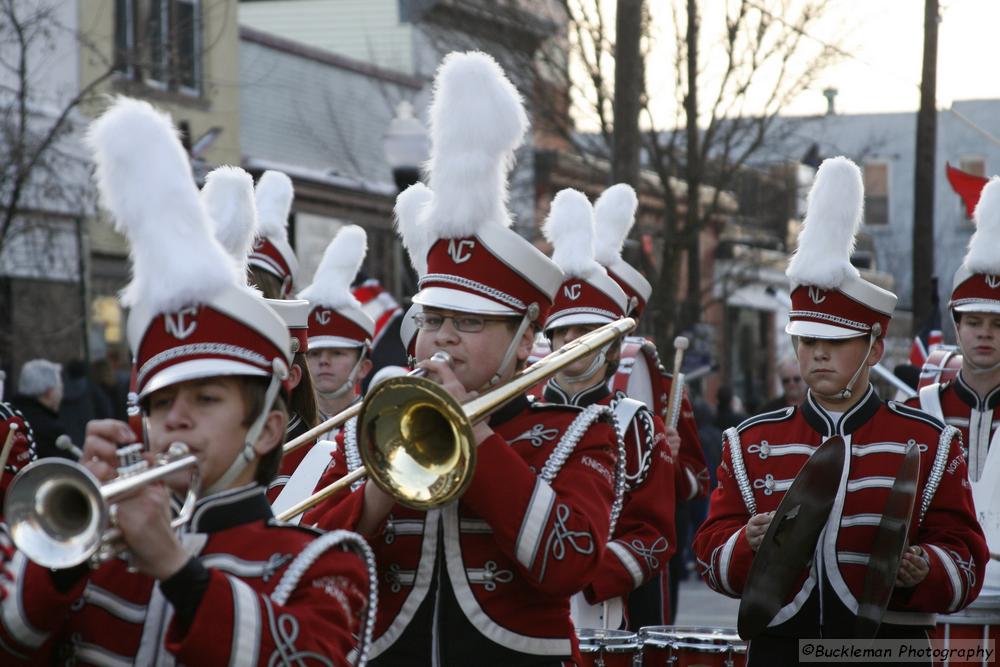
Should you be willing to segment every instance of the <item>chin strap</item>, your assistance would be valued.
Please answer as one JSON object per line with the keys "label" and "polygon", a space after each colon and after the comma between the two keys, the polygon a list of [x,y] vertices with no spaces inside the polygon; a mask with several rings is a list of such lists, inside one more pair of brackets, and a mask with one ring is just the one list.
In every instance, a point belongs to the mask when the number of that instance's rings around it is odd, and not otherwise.
{"label": "chin strap", "polygon": [[587,381],[594,377],[599,370],[603,367],[607,360],[607,352],[610,347],[611,342],[600,349],[586,370],[577,375],[573,375],[566,373],[561,374],[566,381],[574,384]]}
{"label": "chin strap", "polygon": [[537,303],[532,303],[522,317],[519,325],[496,371],[489,381],[484,385],[483,389],[491,388],[497,384],[503,376],[507,368],[513,361],[521,339],[527,329],[538,317],[540,309]]}
{"label": "chin strap", "polygon": [[284,361],[279,358],[272,362],[273,372],[268,386],[266,390],[262,410],[248,429],[245,438],[243,448],[223,475],[210,486],[205,489],[205,495],[210,495],[226,489],[245,469],[257,456],[254,446],[262,430],[283,382],[288,376],[289,370]]}
{"label": "chin strap", "polygon": [[323,392],[316,389],[316,394],[321,398],[325,400],[333,400],[341,397],[356,385],[356,377],[362,363],[368,356],[367,345],[361,348],[358,360],[352,368],[343,384],[338,388],[331,392]]}
{"label": "chin strap", "polygon": [[845,388],[835,394],[824,394],[811,390],[815,394],[826,400],[845,400],[850,398],[853,394],[853,388],[858,379],[867,365],[868,358],[874,345],[882,331],[880,323],[875,323],[869,335],[868,349],[861,364],[850,379]]}

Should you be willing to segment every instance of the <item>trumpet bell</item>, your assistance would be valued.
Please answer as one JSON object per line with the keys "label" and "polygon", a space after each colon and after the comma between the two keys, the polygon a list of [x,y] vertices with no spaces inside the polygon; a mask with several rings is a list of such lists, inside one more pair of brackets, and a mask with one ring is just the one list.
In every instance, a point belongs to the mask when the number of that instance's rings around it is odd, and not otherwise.
{"label": "trumpet bell", "polygon": [[106,506],[101,502],[100,483],[86,468],[64,459],[46,459],[29,464],[19,472],[10,486],[5,501],[5,513],[13,541],[28,558],[41,566],[56,569],[72,567],[86,560],[100,548],[109,520]]}
{"label": "trumpet bell", "polygon": [[370,389],[357,422],[359,452],[370,476],[380,488],[397,499],[400,503],[413,509],[424,510],[442,505],[461,495],[469,484],[475,468],[475,440],[472,428],[460,405],[442,388],[430,380],[412,376],[389,379]]}

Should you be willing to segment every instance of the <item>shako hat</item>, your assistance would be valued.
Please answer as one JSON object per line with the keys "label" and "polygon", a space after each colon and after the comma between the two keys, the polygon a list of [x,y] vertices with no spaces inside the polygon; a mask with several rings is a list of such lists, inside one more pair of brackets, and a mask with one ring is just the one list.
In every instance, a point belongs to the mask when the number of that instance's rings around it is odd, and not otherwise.
{"label": "shako hat", "polygon": [[310,307],[308,322],[308,345],[310,349],[329,348],[355,348],[369,346],[374,333],[375,324],[371,317],[364,312],[360,303],[352,294],[351,285],[365,257],[367,250],[367,239],[365,231],[355,224],[342,227],[327,247],[315,274],[312,284],[299,293],[299,298],[309,301]]}
{"label": "shako hat", "polygon": [[545,323],[546,330],[575,325],[602,325],[624,317],[628,308],[628,298],[622,289],[595,259],[595,229],[593,208],[585,195],[573,189],[563,189],[553,199],[549,215],[543,227],[544,236],[553,246],[552,259],[563,272],[564,280],[556,294],[554,303]]}
{"label": "shako hat", "polygon": [[[521,97],[494,59],[482,52],[450,53],[440,65],[435,80],[430,124],[432,147],[428,170],[431,195],[412,207],[396,208],[401,227],[411,224],[402,218],[414,213],[413,226],[426,234],[426,268],[413,301],[420,305],[476,314],[521,316],[533,320],[542,320],[562,279],[561,271],[543,253],[509,228],[507,180],[515,149],[522,143],[528,124]],[[410,253],[421,252],[419,245],[406,244]],[[407,196],[418,184],[400,196]]]}
{"label": "shako hat", "polygon": [[995,176],[984,186],[974,213],[976,229],[970,240],[967,253],[962,264],[954,276],[953,289],[949,305],[953,313],[968,312],[979,312],[1000,313],[1000,177]]}
{"label": "shako hat", "polygon": [[795,336],[828,339],[842,339],[867,335],[876,338],[886,335],[897,299],[896,295],[863,279],[850,261],[863,212],[863,185],[861,173],[856,164],[844,157],[827,158],[820,166],[808,197],[807,213],[798,237],[798,247],[789,264],[786,275],[792,283],[791,306],[786,332]]}
{"label": "shako hat", "polygon": [[112,215],[116,228],[128,237],[132,262],[132,279],[122,294],[122,304],[131,309],[127,325],[128,340],[135,359],[137,392],[140,398],[168,385],[200,378],[229,375],[262,377],[286,383],[291,356],[287,330],[283,322],[250,287],[234,262],[213,235],[206,210],[195,186],[187,157],[169,117],[143,101],[121,97],[90,126],[86,139],[94,154],[97,184],[102,204]]}
{"label": "shako hat", "polygon": [[651,296],[652,288],[646,277],[622,258],[621,251],[625,241],[634,224],[638,201],[635,191],[629,184],[620,183],[607,188],[598,199],[594,207],[596,231],[595,256],[597,261],[606,268],[609,276],[617,282],[629,299],[629,309],[627,314],[639,320]]}
{"label": "shako hat", "polygon": [[281,296],[284,297],[294,293],[298,287],[299,269],[298,261],[288,241],[287,234],[288,217],[290,213],[294,194],[291,178],[279,171],[268,170],[261,175],[255,190],[256,207],[259,224],[259,234],[253,246],[249,260],[250,267],[260,269],[275,276],[281,282]]}

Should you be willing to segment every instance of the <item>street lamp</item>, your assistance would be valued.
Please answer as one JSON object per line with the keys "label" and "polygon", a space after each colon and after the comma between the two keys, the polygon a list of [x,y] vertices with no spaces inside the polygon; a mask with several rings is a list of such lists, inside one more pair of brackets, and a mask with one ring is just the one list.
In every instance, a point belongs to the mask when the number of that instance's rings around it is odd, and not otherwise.
{"label": "street lamp", "polygon": [[[413,106],[409,101],[403,100],[397,106],[396,115],[389,124],[383,140],[383,147],[386,160],[392,170],[394,181],[399,193],[420,180],[420,166],[428,160],[430,148],[428,133],[423,124],[413,115]],[[403,261],[401,242],[397,239],[393,240],[394,278],[392,287],[394,293],[399,296],[411,294],[416,290],[417,278],[413,273],[408,262]]]}
{"label": "street lamp", "polygon": [[413,114],[413,105],[405,99],[398,104],[395,116],[390,123],[383,140],[385,158],[392,170],[397,189],[401,192],[418,181],[420,174],[420,166],[429,158],[429,136],[424,126]]}

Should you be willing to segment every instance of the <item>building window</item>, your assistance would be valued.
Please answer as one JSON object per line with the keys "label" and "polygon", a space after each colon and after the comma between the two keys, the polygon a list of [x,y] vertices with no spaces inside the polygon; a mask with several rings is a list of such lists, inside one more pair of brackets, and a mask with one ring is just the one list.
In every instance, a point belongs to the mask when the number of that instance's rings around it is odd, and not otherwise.
{"label": "building window", "polygon": [[864,166],[863,176],[865,193],[864,212],[865,223],[869,225],[885,225],[889,223],[889,166],[887,162],[867,162]]}
{"label": "building window", "polygon": [[200,96],[202,71],[201,0],[115,0],[115,18],[116,70],[129,79],[142,82],[151,87],[196,96]]}

